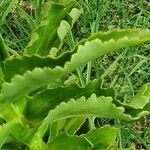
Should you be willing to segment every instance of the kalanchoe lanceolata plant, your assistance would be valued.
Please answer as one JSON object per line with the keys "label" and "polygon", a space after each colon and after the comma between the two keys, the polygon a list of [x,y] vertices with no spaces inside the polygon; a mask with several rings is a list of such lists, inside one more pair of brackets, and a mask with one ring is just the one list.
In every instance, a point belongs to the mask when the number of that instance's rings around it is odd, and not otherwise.
{"label": "kalanchoe lanceolata plant", "polygon": [[[24,53],[21,55],[13,55],[9,53],[13,50],[6,46],[2,37],[0,35],[0,57],[1,69],[0,112],[0,149],[20,149],[26,146],[26,149],[37,150],[44,150],[48,149],[53,150],[61,149],[66,150],[77,149],[75,150],[100,149],[117,149],[115,142],[118,130],[117,127],[109,126],[104,126],[100,128],[90,129],[86,133],[82,131],[81,126],[86,123],[86,117],[97,117],[121,120],[128,122],[137,120],[137,119],[150,113],[150,84],[145,84],[133,98],[129,99],[128,103],[123,103],[117,99],[114,89],[110,88],[106,89],[102,88],[102,79],[100,78],[92,81],[83,87],[80,87],[77,83],[68,84],[64,84],[68,74],[92,60],[104,55],[122,48],[150,41],[150,30],[135,30],[131,29],[121,30],[115,30],[103,33],[104,32],[99,32],[86,39],[83,40],[77,44],[73,50],[63,51],[63,44],[65,36],[70,30],[82,11],[80,5],[74,0],[69,0],[65,1],[50,1],[46,3],[43,10],[45,15],[42,19],[39,27],[34,30],[29,43],[24,49]],[[56,50],[61,55],[55,56],[53,54]]]}

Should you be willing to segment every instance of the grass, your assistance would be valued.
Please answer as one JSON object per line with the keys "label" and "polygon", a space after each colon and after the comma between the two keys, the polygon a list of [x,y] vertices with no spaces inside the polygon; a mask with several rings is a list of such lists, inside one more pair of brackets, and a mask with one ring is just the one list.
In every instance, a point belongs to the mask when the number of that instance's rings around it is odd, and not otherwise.
{"label": "grass", "polygon": [[[135,2],[129,0],[125,2],[117,0],[112,1],[114,2],[98,1],[93,1],[88,3],[81,0],[81,3],[86,11],[84,13],[81,17],[75,29],[75,30],[79,31],[74,35],[81,38],[85,37],[89,35],[93,32],[93,26],[95,26],[95,31],[99,30],[104,31],[115,28],[150,28],[150,14],[149,7],[150,3],[146,1],[142,2],[143,1]],[[121,95],[134,95],[137,91],[137,90],[141,85],[150,81],[150,52],[149,54],[150,44],[144,44],[144,45],[133,47],[127,48],[122,52],[114,53],[104,57],[97,60],[95,67],[93,64],[93,74],[97,74],[96,73],[98,69],[99,74],[96,76],[102,75],[111,86],[116,87]],[[86,17],[89,16],[89,18]]]}
{"label": "grass", "polygon": [[[115,88],[119,94],[118,98],[127,101],[131,96],[135,95],[140,87],[144,84],[150,81],[150,44],[142,44],[144,45],[124,49],[122,52],[113,53],[98,59],[96,62],[92,63],[92,67],[91,78],[97,77],[101,75],[105,80],[105,86],[110,86]],[[130,0],[124,1],[117,0],[111,1],[86,1],[80,0],[81,4],[84,8],[84,13],[81,17],[77,24],[74,32],[75,36],[84,38],[89,35],[93,32],[94,27],[96,32],[97,30],[106,31],[115,28],[150,28],[150,2],[146,1],[134,1]],[[118,136],[118,143],[120,148],[128,146],[134,143],[136,145],[136,149],[150,149],[150,141],[149,143],[150,136],[149,117],[143,118],[138,122],[134,124],[124,125],[121,123],[119,124],[120,128],[120,133]],[[140,129],[135,128],[139,124]],[[85,72],[85,79],[87,75]]]}
{"label": "grass", "polygon": [[[98,59],[94,62],[90,62],[85,66],[77,71],[82,85],[86,84],[91,80],[102,75],[105,81],[104,87],[110,86],[115,88],[119,94],[118,98],[124,101],[128,101],[129,98],[137,93],[137,90],[144,84],[150,81],[150,44],[142,44],[144,45],[133,47],[127,48],[122,51],[116,53],[112,53],[108,55]],[[98,30],[105,31],[115,28],[150,28],[150,2],[147,0],[141,0],[137,1],[129,0],[124,1],[120,0],[114,0],[110,1],[102,0],[79,0],[79,1],[83,8],[84,12],[78,21],[75,25],[69,37],[66,41],[69,43],[73,43],[92,34]],[[2,12],[0,15],[0,31],[3,36],[10,47],[20,52],[30,39],[30,35],[31,31],[35,28],[39,21],[41,16],[41,4],[45,1],[28,0],[30,1],[20,1],[18,4],[14,1],[0,1],[0,11]],[[127,147],[135,143],[136,149],[150,149],[150,117],[145,117],[135,123],[125,124],[121,122],[115,124],[120,127],[120,131],[117,138],[118,144],[120,148]],[[96,120],[101,124],[105,124],[109,122],[109,120],[101,119],[103,120]]]}

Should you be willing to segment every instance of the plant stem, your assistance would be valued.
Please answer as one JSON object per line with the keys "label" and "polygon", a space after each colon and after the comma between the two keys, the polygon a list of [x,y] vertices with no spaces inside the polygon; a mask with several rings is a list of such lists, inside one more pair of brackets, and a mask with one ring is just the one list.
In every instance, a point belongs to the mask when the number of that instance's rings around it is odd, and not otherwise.
{"label": "plant stem", "polygon": [[79,79],[80,82],[82,87],[84,86],[84,82],[82,72],[80,67],[79,69],[78,67],[77,72]]}
{"label": "plant stem", "polygon": [[89,129],[91,130],[95,128],[95,123],[94,125],[95,117],[90,117],[88,118],[89,124]]}
{"label": "plant stem", "polygon": [[90,61],[87,65],[87,70],[86,83],[87,85],[90,81],[91,71],[91,67],[92,63]]}
{"label": "plant stem", "polygon": [[118,133],[117,140],[118,138],[117,142],[118,140],[118,145],[120,149],[123,149],[122,142],[121,128],[121,121],[119,120],[115,120],[115,124],[118,129]]}

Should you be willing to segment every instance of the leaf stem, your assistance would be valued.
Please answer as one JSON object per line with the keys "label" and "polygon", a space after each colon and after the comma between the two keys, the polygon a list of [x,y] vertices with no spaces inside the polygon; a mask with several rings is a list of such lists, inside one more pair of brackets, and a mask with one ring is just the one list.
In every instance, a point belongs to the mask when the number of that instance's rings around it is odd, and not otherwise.
{"label": "leaf stem", "polygon": [[80,67],[79,69],[78,67],[77,72],[79,79],[80,82],[82,87],[84,86],[84,82],[82,72]]}
{"label": "leaf stem", "polygon": [[90,61],[87,65],[87,70],[86,83],[87,85],[90,81],[91,73],[91,67],[92,63]]}
{"label": "leaf stem", "polygon": [[117,140],[118,138],[117,142],[118,140],[118,145],[120,149],[123,149],[122,142],[121,128],[121,121],[117,119],[116,121],[115,119],[115,124],[118,129],[118,133]]}
{"label": "leaf stem", "polygon": [[95,128],[95,123],[94,125],[95,117],[88,117],[89,125],[89,129],[91,130]]}

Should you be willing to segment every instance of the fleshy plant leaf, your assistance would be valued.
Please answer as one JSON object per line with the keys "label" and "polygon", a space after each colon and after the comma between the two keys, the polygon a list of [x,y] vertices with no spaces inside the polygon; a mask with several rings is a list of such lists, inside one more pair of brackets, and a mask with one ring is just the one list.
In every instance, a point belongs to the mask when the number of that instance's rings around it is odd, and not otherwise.
{"label": "fleshy plant leaf", "polygon": [[[11,96],[11,101],[13,96],[13,99],[17,99],[17,97],[24,96],[37,89],[51,82],[56,82],[69,73],[75,69],[83,65],[88,62],[97,58],[98,57],[108,53],[112,51],[115,51],[121,48],[142,43],[148,41],[150,41],[150,31],[148,30],[133,30],[129,31],[133,34],[130,35],[127,31],[127,34],[124,30],[119,31],[115,31],[122,35],[120,39],[113,39],[113,37],[109,38],[111,39],[103,43],[98,37],[99,33],[93,40],[89,42],[85,42],[85,44],[83,45],[79,45],[77,49],[72,56],[71,60],[70,61],[66,63],[64,67],[56,66],[56,67],[52,69],[48,68],[41,69],[39,68],[35,68],[32,72],[28,71],[22,76],[17,76],[13,78],[12,79],[11,83],[3,83],[0,97],[0,101],[7,101]],[[7,95],[8,91],[11,92],[9,96]],[[109,33],[105,33],[106,35]],[[32,83],[36,83],[36,85],[34,84]]]}
{"label": "fleshy plant leaf", "polygon": [[117,136],[118,130],[117,128],[108,126],[104,126],[98,129],[94,129],[92,130],[88,133],[84,135],[83,136],[87,138],[92,144],[94,146],[91,148],[96,149],[106,149],[112,145],[113,143],[114,145]]}
{"label": "fleshy plant leaf", "polygon": [[53,89],[47,89],[38,93],[35,95],[29,98],[28,97],[26,115],[31,119],[44,119],[44,116],[45,118],[49,111],[49,110],[53,109],[62,102],[67,102],[72,98],[76,99],[81,97],[82,96],[86,96],[84,97],[88,98],[94,93],[98,96],[108,96],[115,97],[115,93],[114,89],[111,88],[105,89],[101,87],[101,86],[102,81],[100,77],[99,79],[93,81],[84,87],[80,87],[80,86],[76,84],[72,84],[66,87],[60,87]]}
{"label": "fleshy plant leaf", "polygon": [[51,149],[54,150],[58,149],[63,150],[63,149],[67,150],[71,150],[72,148],[75,149],[81,150],[82,149],[89,149],[87,148],[91,147],[91,143],[87,140],[85,139],[87,138],[75,136],[71,136],[62,134],[63,135],[60,135],[51,143],[50,144]]}
{"label": "fleshy plant leaf", "polygon": [[[72,9],[78,10],[80,11],[76,11],[79,15],[81,12],[80,7],[76,1],[72,0],[64,4],[60,3],[50,2],[46,3],[45,10],[46,14],[44,18],[39,26],[33,33],[31,37],[31,40],[27,47],[26,46],[25,52],[30,55],[37,54],[42,55],[46,55],[49,53],[50,49],[54,47],[59,48],[61,45],[64,38],[67,33],[71,28],[74,21],[74,18],[72,18]],[[67,20],[63,20],[68,16],[72,19]],[[64,30],[61,29],[64,28]]]}
{"label": "fleshy plant leaf", "polygon": [[[74,43],[71,50],[67,50],[68,46],[64,39],[71,30],[82,11],[81,7],[76,0],[49,0],[42,6],[43,2],[39,0],[34,2],[37,9],[35,11],[35,17],[39,23],[38,27],[32,33],[30,42],[24,50],[22,55],[18,55],[18,53],[12,50],[5,44],[4,39],[0,36],[0,109],[0,149],[26,149],[37,150],[62,149],[68,150],[77,149],[82,150],[91,149],[118,149],[118,143],[115,143],[117,135],[119,130],[115,127],[105,126],[98,129],[95,122],[98,118],[111,119],[113,126],[116,121],[123,122],[127,122],[134,121],[143,116],[150,114],[150,83],[146,84],[141,88],[139,92],[126,103],[116,100],[117,94],[113,88],[102,88],[102,78],[93,80],[84,86],[80,87],[74,79],[65,80],[70,76],[75,76],[74,70],[80,68],[90,61],[109,53],[126,47],[144,43],[150,41],[150,30],[138,30],[134,29],[118,30],[114,30],[106,32],[99,32],[87,38],[80,41],[75,45]],[[14,0],[8,4],[8,9],[2,18],[5,18],[12,7],[17,1]],[[89,126],[92,120],[93,126]],[[93,118],[98,117],[94,121]]]}

